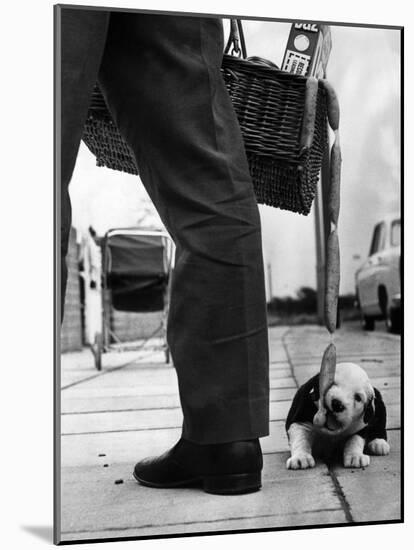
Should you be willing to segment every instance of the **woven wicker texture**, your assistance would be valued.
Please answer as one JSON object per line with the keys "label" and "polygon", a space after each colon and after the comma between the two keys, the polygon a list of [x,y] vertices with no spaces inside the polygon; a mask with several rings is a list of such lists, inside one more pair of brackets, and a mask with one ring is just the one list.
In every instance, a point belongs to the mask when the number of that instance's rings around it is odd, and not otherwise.
{"label": "woven wicker texture", "polygon": [[[306,78],[281,71],[260,63],[225,55],[223,59],[222,74],[240,124],[251,174],[258,202],[307,215],[310,211],[315,194],[324,150],[328,146],[327,127],[327,112],[325,92],[322,86],[318,86],[316,101],[312,107],[315,111],[312,145],[308,148],[301,147],[302,125],[305,110]],[[121,136],[108,110],[100,90],[95,87],[83,136],[84,143],[96,157],[97,165],[138,175],[138,169],[132,152]]]}

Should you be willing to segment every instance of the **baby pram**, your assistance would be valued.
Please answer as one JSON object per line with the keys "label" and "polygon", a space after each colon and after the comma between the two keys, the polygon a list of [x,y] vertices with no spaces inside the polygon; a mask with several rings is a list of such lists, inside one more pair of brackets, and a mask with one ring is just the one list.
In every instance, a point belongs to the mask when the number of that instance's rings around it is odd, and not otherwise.
{"label": "baby pram", "polygon": [[[102,363],[102,354],[111,350],[126,351],[141,349],[146,341],[160,334],[166,362],[169,363],[169,350],[166,339],[166,328],[168,312],[169,294],[174,248],[172,240],[165,231],[128,228],[126,229],[110,229],[100,241],[102,263],[101,284],[101,331],[96,333],[91,347],[94,355],[96,368],[101,371]],[[162,311],[162,320],[156,330],[146,338],[133,342],[123,342],[117,335],[111,320],[114,311],[146,313]]]}

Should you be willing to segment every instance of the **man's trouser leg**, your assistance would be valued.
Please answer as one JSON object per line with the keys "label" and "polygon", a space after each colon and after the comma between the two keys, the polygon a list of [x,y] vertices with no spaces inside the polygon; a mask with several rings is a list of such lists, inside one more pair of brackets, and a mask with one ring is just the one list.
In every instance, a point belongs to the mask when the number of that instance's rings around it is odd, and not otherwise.
{"label": "man's trouser leg", "polygon": [[168,332],[168,338],[177,374],[184,417],[183,436],[193,442],[205,444],[256,438],[268,434],[268,351],[260,220],[237,121],[220,73],[223,43],[221,21],[217,19],[116,13],[111,15],[107,42],[99,76],[99,82],[118,126],[134,152],[138,163],[142,180],[177,246],[177,255],[172,287]]}
{"label": "man's trouser leg", "polygon": [[68,189],[75,164],[90,101],[91,93],[96,82],[105,42],[109,18],[109,12],[88,11],[76,9],[64,8],[60,10],[61,62],[60,92],[61,98],[61,138],[60,149],[61,171],[61,314],[63,319],[64,304],[67,278],[67,268],[65,259],[67,254],[69,235],[71,224],[71,207]]}

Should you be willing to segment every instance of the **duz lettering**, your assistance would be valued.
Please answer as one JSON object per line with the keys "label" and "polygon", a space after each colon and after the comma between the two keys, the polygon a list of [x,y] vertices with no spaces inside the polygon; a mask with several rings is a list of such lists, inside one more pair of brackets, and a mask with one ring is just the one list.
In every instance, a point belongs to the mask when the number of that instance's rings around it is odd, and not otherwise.
{"label": "duz lettering", "polygon": [[298,23],[296,24],[295,25],[295,29],[307,31],[312,32],[318,32],[318,28],[317,24],[306,24]]}

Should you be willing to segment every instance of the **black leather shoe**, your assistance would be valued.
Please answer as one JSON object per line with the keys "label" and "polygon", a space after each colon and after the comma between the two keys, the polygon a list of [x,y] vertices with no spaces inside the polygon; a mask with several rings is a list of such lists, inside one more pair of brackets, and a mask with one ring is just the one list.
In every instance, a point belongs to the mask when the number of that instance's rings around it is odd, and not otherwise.
{"label": "black leather shoe", "polygon": [[252,492],[259,490],[261,486],[261,472],[263,465],[262,453],[259,440],[240,441],[221,444],[205,445],[199,445],[181,438],[174,447],[159,457],[144,459],[136,464],[133,474],[136,480],[143,485],[156,488],[172,488],[183,487],[197,484],[201,486],[205,492],[216,494],[240,494]]}

